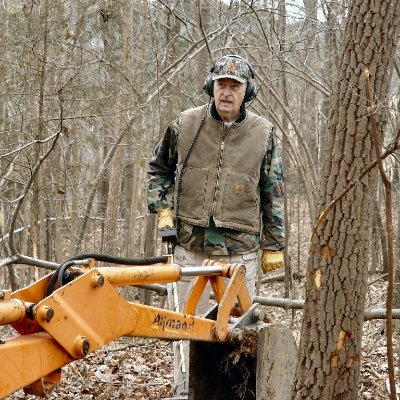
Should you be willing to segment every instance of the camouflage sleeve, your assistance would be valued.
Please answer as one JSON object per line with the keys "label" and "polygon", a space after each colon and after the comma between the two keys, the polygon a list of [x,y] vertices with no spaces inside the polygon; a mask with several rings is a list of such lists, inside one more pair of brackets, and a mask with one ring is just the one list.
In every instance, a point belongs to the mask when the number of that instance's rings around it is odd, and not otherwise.
{"label": "camouflage sleeve", "polygon": [[283,183],[284,179],[283,174],[282,162],[279,150],[276,143],[276,138],[273,131],[272,133],[267,148],[261,169],[260,191],[262,211],[263,231],[263,236],[261,242],[261,249],[280,250],[284,248],[284,237],[285,233],[284,224],[284,215],[283,196],[284,198]]}
{"label": "camouflage sleeve", "polygon": [[175,173],[177,161],[177,141],[179,133],[176,122],[168,127],[164,135],[154,148],[153,156],[149,163],[148,169],[147,196],[148,208],[151,213],[155,213],[159,208],[173,208],[173,196],[175,181]]}

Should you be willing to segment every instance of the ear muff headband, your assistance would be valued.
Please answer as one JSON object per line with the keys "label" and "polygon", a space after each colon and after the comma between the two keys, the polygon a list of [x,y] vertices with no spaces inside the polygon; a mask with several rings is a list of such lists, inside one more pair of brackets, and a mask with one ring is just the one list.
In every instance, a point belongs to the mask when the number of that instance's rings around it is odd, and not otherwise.
{"label": "ear muff headband", "polygon": [[[256,87],[254,82],[248,82],[247,85],[245,94],[243,102],[248,102],[252,100],[256,97],[257,93]],[[210,97],[213,97],[213,88],[214,82],[212,79],[211,75],[206,79],[204,84],[203,89]],[[248,67],[251,75],[251,79],[254,79],[254,72],[250,63],[244,58],[240,56],[236,55],[226,55],[226,57],[236,58],[244,61]],[[211,67],[210,72],[212,74],[215,69],[215,64]]]}

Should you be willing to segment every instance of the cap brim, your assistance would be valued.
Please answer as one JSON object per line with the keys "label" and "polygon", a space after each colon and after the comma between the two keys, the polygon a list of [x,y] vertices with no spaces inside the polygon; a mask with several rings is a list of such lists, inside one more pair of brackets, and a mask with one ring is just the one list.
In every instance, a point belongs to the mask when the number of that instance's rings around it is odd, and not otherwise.
{"label": "cap brim", "polygon": [[228,78],[233,79],[241,83],[247,83],[247,80],[243,78],[239,78],[239,77],[228,74],[224,74],[222,75],[216,75],[212,76],[212,79],[213,81],[224,78]]}

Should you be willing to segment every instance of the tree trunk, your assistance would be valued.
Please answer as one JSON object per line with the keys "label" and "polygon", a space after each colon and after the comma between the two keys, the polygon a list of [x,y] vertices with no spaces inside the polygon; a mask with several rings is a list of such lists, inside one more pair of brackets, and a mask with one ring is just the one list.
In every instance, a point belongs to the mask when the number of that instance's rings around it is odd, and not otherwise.
{"label": "tree trunk", "polygon": [[[372,207],[371,191],[373,180],[371,173],[350,190],[327,216],[313,237],[310,252],[306,288],[306,299],[300,347],[300,356],[293,399],[313,399],[324,400],[345,399],[357,399],[361,352],[361,342],[367,281],[368,229]],[[370,69],[372,91],[380,104],[386,104],[393,61],[398,38],[398,19],[400,12],[400,0],[393,1],[387,0],[375,3],[375,8],[366,0],[354,0],[349,7],[337,85],[334,93],[320,188],[320,208],[317,215],[353,181],[374,159],[371,128],[368,116],[364,70]],[[382,109],[376,111],[379,134],[382,138],[386,119]]]}
{"label": "tree trunk", "polygon": [[129,229],[126,231],[128,232],[126,248],[127,252],[126,257],[132,257],[138,254],[139,241],[138,238],[140,237],[141,233],[139,229],[138,217],[139,199],[141,195],[140,161],[141,159],[141,146],[137,145],[135,149],[134,157],[133,176],[133,184],[131,188],[129,188],[132,195],[132,199],[130,208]]}
{"label": "tree trunk", "polygon": [[[379,238],[380,246],[378,244],[375,249],[380,249],[382,262],[382,268],[378,272],[387,273],[388,271],[388,259],[387,242],[386,231],[382,220],[380,208],[379,208],[378,204],[382,204],[379,199],[381,199],[385,195],[378,195],[378,200],[374,201],[373,210],[374,222],[373,227],[376,231],[376,238]],[[380,257],[377,258],[380,259]]]}
{"label": "tree trunk", "polygon": [[[44,246],[44,211],[43,202],[40,195],[42,190],[41,176],[42,176],[41,170],[39,170],[34,180],[32,187],[31,218],[32,252],[34,258],[39,258],[44,256],[43,252]],[[43,140],[44,128],[44,111],[45,91],[47,68],[48,46],[48,31],[47,27],[48,11],[48,3],[47,0],[44,2],[43,17],[44,26],[43,41],[43,49],[39,63],[39,89],[38,108],[36,140],[40,141]],[[40,143],[37,143],[34,148],[34,163],[38,160],[41,155],[41,147]]]}

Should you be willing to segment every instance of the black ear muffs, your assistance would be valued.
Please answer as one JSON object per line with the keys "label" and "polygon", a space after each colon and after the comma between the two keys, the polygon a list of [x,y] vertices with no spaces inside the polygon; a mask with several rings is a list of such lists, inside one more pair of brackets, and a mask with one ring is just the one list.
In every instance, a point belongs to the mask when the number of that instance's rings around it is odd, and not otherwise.
{"label": "black ear muffs", "polygon": [[[256,85],[252,82],[248,82],[247,85],[245,94],[243,102],[245,103],[248,102],[252,100],[256,97],[257,93]],[[206,79],[206,80],[203,86],[203,91],[211,97],[215,97],[213,95],[213,90],[214,82],[212,79],[211,75]],[[254,73],[252,68],[249,62],[243,58],[239,56],[235,55],[228,55],[231,57],[238,58],[244,60],[248,66],[251,74],[251,78],[254,79]],[[215,69],[215,65],[213,65],[210,70],[210,74],[211,74],[213,73]]]}
{"label": "black ear muffs", "polygon": [[[205,81],[204,83],[203,90],[205,93],[211,97],[213,97],[213,81],[210,75]],[[213,68],[212,67],[210,70],[211,74],[213,70]]]}
{"label": "black ear muffs", "polygon": [[252,100],[256,97],[257,93],[256,87],[254,83],[255,82],[249,82],[247,85],[247,86],[244,98],[244,102],[248,102]]}

